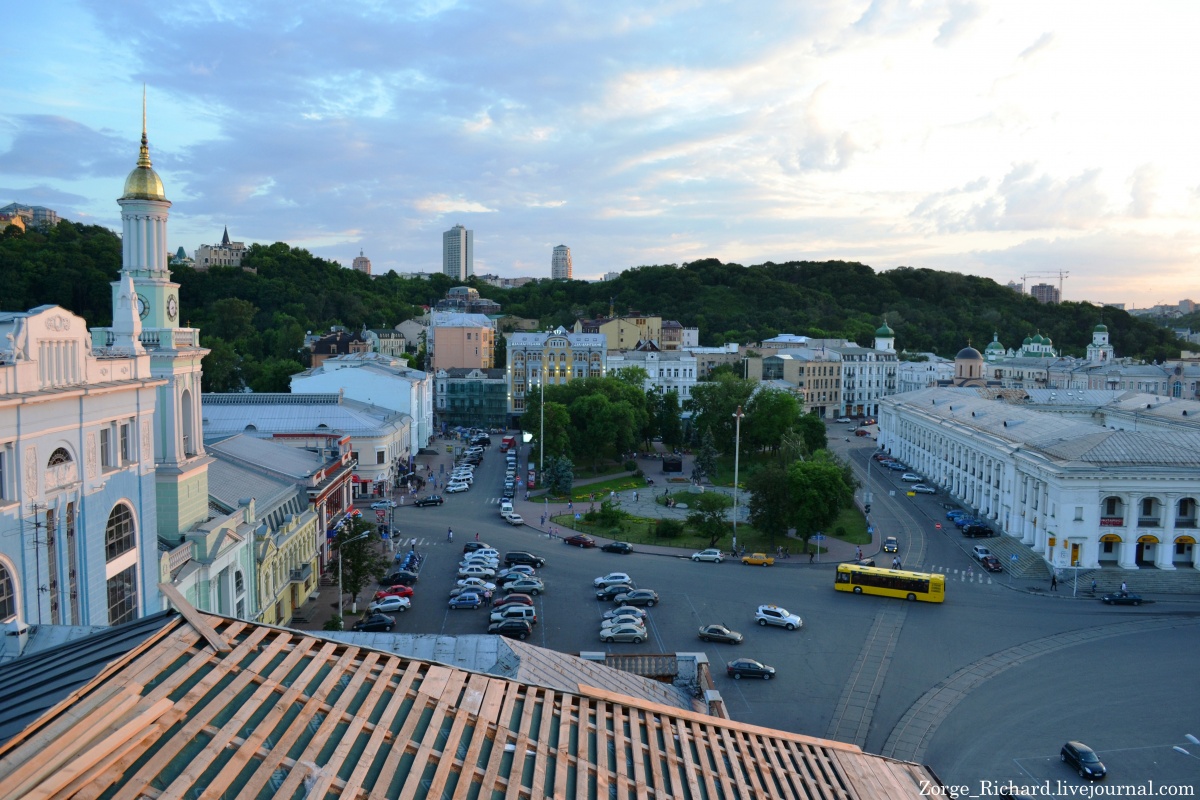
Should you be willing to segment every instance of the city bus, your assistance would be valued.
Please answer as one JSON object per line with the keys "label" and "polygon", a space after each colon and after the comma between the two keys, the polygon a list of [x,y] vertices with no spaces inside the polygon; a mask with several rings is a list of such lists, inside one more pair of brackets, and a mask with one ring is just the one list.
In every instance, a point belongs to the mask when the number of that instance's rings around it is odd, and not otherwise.
{"label": "city bus", "polygon": [[839,564],[836,575],[835,589],[841,591],[852,591],[857,594],[873,594],[938,603],[943,602],[945,594],[945,575],[864,566],[856,564]]}

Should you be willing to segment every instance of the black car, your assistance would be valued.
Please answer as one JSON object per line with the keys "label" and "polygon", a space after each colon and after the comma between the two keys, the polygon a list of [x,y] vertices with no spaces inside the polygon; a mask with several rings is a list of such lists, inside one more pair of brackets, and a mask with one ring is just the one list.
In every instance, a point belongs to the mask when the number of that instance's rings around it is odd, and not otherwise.
{"label": "black car", "polygon": [[622,554],[629,554],[633,552],[632,546],[626,542],[615,541],[604,545],[601,549],[606,552]]}
{"label": "black car", "polygon": [[379,581],[380,585],[386,586],[399,585],[411,586],[417,582],[418,578],[418,574],[407,570],[398,570],[391,573]]}
{"label": "black car", "polygon": [[471,541],[464,544],[463,551],[465,553],[470,553],[482,549],[494,549],[488,543],[480,541]]}
{"label": "black car", "polygon": [[443,498],[439,495],[432,494],[427,496],[419,498],[414,501],[413,505],[419,507],[441,505],[444,503]]}
{"label": "black car", "polygon": [[735,679],[746,677],[760,678],[764,680],[770,680],[776,673],[774,668],[752,659],[742,658],[727,663],[727,674]]}
{"label": "black car", "polygon": [[611,600],[618,595],[634,591],[634,587],[626,582],[605,587],[596,590],[596,595],[597,599],[606,600]]}
{"label": "black car", "polygon": [[1102,602],[1106,604],[1130,605],[1139,606],[1143,601],[1139,595],[1129,593],[1128,591],[1120,592],[1103,595]]}
{"label": "black car", "polygon": [[993,529],[987,525],[973,524],[969,524],[962,529],[962,535],[965,537],[977,538],[978,537],[990,537],[994,535]]}
{"label": "black car", "polygon": [[505,487],[502,492],[502,498],[510,500],[515,497],[515,488],[511,485]]}
{"label": "black car", "polygon": [[490,624],[486,633],[500,635],[521,640],[528,638],[532,633],[532,626],[526,620],[508,619]]}
{"label": "black car", "polygon": [[363,632],[390,632],[395,626],[395,621],[393,617],[380,613],[376,613],[364,617],[354,623],[352,630]]}
{"label": "black car", "polygon": [[522,564],[540,568],[544,567],[545,563],[545,559],[528,552],[522,551],[514,551],[506,554],[504,558],[504,563],[508,566]]}
{"label": "black car", "polygon": [[1105,777],[1106,773],[1106,768],[1092,749],[1083,743],[1076,741],[1068,741],[1063,746],[1060,752],[1060,760],[1072,766],[1077,772],[1080,777],[1095,780]]}

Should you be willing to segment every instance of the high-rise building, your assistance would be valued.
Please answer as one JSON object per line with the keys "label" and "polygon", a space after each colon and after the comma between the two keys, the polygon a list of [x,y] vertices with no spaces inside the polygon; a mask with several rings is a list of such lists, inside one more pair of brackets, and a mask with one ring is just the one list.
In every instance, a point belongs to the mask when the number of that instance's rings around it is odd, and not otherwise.
{"label": "high-rise building", "polygon": [[367,275],[371,275],[371,261],[364,255],[362,250],[360,248],[360,255],[353,260],[352,264],[352,268]]}
{"label": "high-rise building", "polygon": [[457,280],[465,281],[473,275],[473,231],[467,230],[463,225],[456,225],[450,230],[443,233],[443,273]]}
{"label": "high-rise building", "polygon": [[554,246],[552,257],[552,265],[551,280],[572,280],[572,261],[570,248],[564,245]]}
{"label": "high-rise building", "polygon": [[1045,304],[1059,303],[1061,298],[1059,289],[1051,284],[1038,284],[1030,287],[1030,295],[1039,302]]}

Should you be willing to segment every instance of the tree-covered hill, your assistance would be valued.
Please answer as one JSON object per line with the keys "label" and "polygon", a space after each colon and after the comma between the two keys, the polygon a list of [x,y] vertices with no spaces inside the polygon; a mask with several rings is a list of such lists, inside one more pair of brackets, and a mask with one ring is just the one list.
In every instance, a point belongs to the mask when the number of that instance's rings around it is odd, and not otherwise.
{"label": "tree-covered hill", "polygon": [[[539,319],[543,325],[572,325],[576,318],[628,312],[654,313],[700,330],[701,344],[758,341],[783,332],[814,336],[844,337],[868,346],[883,319],[895,330],[897,348],[911,352],[931,351],[950,357],[969,342],[981,349],[996,333],[1008,348],[1037,332],[1050,336],[1065,354],[1082,355],[1096,323],[1106,323],[1118,353],[1154,361],[1178,357],[1181,346],[1172,332],[1118,310],[1083,303],[1041,304],[987,278],[908,267],[878,272],[863,264],[843,261],[770,263],[746,266],[709,259],[686,264],[636,267],[610,282],[540,280],[511,290],[471,281],[482,295],[498,301],[507,313]],[[244,263],[257,272],[221,267],[204,272],[181,267],[172,273],[181,286],[182,324],[202,329],[205,345],[220,351],[220,358],[237,358],[248,386],[276,385],[277,377],[249,380],[258,368],[275,377],[298,359],[304,332],[327,330],[331,325],[389,327],[420,313],[419,306],[441,299],[453,282],[440,274],[428,280],[402,278],[392,273],[372,278],[283,243],[250,246]],[[120,265],[120,239],[108,229],[65,221],[49,231],[22,232],[10,226],[0,237],[0,267],[5,277],[2,308],[22,310],[55,302],[83,316],[93,326],[111,323],[109,282],[116,279]]]}

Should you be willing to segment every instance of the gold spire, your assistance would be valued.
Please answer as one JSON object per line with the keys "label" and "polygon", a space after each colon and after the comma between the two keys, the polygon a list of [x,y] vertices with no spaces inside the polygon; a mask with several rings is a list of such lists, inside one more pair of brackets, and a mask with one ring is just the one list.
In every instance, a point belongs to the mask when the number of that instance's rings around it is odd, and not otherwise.
{"label": "gold spire", "polygon": [[164,187],[161,180],[152,167],[149,151],[146,118],[146,88],[144,84],[143,91],[143,120],[141,142],[137,164],[126,180],[123,198],[132,198],[156,200],[166,200]]}

